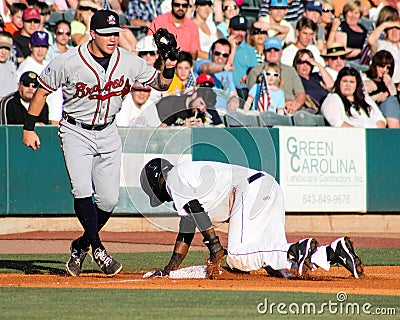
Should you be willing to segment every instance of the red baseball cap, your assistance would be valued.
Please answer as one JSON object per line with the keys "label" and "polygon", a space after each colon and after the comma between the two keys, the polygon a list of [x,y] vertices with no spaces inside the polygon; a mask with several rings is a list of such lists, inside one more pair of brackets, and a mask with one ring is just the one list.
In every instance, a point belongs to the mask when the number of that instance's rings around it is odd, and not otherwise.
{"label": "red baseball cap", "polygon": [[211,85],[212,88],[215,84],[213,76],[212,76],[208,74],[201,74],[197,77],[196,82],[196,84],[207,84]]}
{"label": "red baseball cap", "polygon": [[25,9],[23,13],[23,21],[38,20],[40,20],[40,13],[38,9],[33,7],[28,7],[30,8]]}

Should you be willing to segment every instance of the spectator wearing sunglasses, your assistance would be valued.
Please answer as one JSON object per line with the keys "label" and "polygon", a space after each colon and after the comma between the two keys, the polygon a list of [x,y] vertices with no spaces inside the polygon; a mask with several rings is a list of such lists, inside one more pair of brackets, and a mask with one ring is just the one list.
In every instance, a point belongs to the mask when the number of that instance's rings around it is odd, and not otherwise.
{"label": "spectator wearing sunglasses", "polygon": [[290,114],[294,114],[297,110],[301,109],[305,102],[305,92],[300,78],[295,69],[291,66],[281,63],[282,51],[282,43],[280,39],[276,37],[268,37],[264,43],[264,51],[266,62],[257,65],[250,72],[247,79],[247,85],[250,89],[255,83],[261,82],[261,76],[267,62],[274,63],[280,66],[281,74],[284,84],[283,89],[285,97],[285,104],[286,108],[285,113]]}
{"label": "spectator wearing sunglasses", "polygon": [[29,47],[30,39],[31,35],[39,29],[40,21],[40,11],[36,8],[29,7],[24,11],[22,19],[23,19],[23,27],[20,33],[14,36],[14,44],[16,48],[17,54],[18,63],[20,63],[27,57],[31,54],[30,45]]}
{"label": "spectator wearing sunglasses", "polygon": [[[190,5],[189,0],[172,0],[171,4],[172,8],[171,12],[166,13],[158,16],[153,20],[151,24],[156,31],[159,28],[166,28],[170,32],[176,36],[178,46],[183,51],[190,52],[194,60],[196,60],[200,49],[199,31],[198,27],[187,15],[188,10]],[[151,36],[153,34],[149,29],[147,35]]]}
{"label": "spectator wearing sunglasses", "polygon": [[[71,32],[69,21],[61,20],[56,23],[54,31],[55,42],[49,48],[46,56],[45,63],[46,64],[61,54],[65,53],[72,48],[69,44]],[[47,99],[47,102],[49,106],[49,119],[52,125],[57,125],[62,115],[62,105],[63,101],[62,90],[60,87],[57,91],[50,94]]]}
{"label": "spectator wearing sunglasses", "polygon": [[[322,103],[333,86],[334,82],[332,78],[323,66],[315,60],[311,51],[307,49],[299,49],[296,54],[293,63],[293,65],[299,75],[306,93],[306,107],[312,110],[306,110],[317,113]],[[317,72],[311,72],[316,66],[319,71]]]}
{"label": "spectator wearing sunglasses", "polygon": [[217,28],[222,35],[226,38],[230,37],[229,36],[229,32],[228,31],[230,19],[240,13],[240,8],[236,2],[235,0],[224,0],[222,3],[223,21],[217,24]]}
{"label": "spectator wearing sunglasses", "polygon": [[232,71],[233,69],[233,60],[235,57],[235,53],[236,49],[235,44],[233,44],[226,39],[218,39],[211,45],[211,60],[205,60],[199,61],[196,65],[195,72],[198,74],[207,74],[213,77],[215,87],[217,96],[217,100],[215,107],[219,109],[235,110],[239,107],[238,97]]}
{"label": "spectator wearing sunglasses", "polygon": [[257,23],[258,22],[253,22],[249,30],[248,41],[249,45],[253,46],[256,54],[258,63],[262,63],[265,61],[264,50],[264,42],[268,35],[268,31],[256,27]]}
{"label": "spectator wearing sunglasses", "polygon": [[74,45],[79,45],[90,40],[90,31],[89,33],[91,17],[101,8],[96,2],[89,0],[82,0],[78,2],[78,5],[75,12],[74,20],[71,23],[71,35],[72,41]]}
{"label": "spectator wearing sunglasses", "polygon": [[57,56],[68,51],[68,50],[72,48],[69,44],[70,39],[71,35],[71,31],[69,22],[65,20],[61,20],[56,23],[54,31],[55,42],[49,48],[48,53],[47,51],[46,61],[50,61],[56,57]]}
{"label": "spectator wearing sunglasses", "polygon": [[[1,124],[8,125],[24,125],[29,105],[36,90],[39,85],[37,78],[37,74],[31,71],[29,71],[22,74],[19,80],[18,87],[17,91],[14,92],[7,96],[2,99],[0,104],[1,116]],[[39,115],[38,124],[49,124],[48,115],[48,107],[46,103],[45,106]]]}
{"label": "spectator wearing sunglasses", "polygon": [[0,32],[0,75],[1,73],[0,82],[0,100],[5,96],[17,90],[18,79],[16,70],[16,66],[14,62],[10,59],[11,53],[13,46],[13,39],[10,33],[6,32]]}
{"label": "spectator wearing sunglasses", "polygon": [[337,25],[341,24],[339,18],[335,17],[335,6],[332,0],[323,0],[321,1],[322,7],[320,26],[324,29],[325,39],[327,40],[329,36],[334,20],[336,20]]}
{"label": "spectator wearing sunglasses", "polygon": [[347,55],[351,52],[351,50],[347,50],[342,42],[334,42],[327,45],[327,49],[325,51],[322,55],[327,65],[326,70],[330,75],[334,81],[335,81],[340,70],[344,67],[346,63],[346,59]]}
{"label": "spectator wearing sunglasses", "polygon": [[394,83],[392,77],[394,70],[394,59],[390,52],[385,50],[381,50],[374,55],[369,69],[366,73],[367,77],[364,81],[366,91],[377,104],[386,118],[388,128],[400,128],[400,106],[397,97],[397,91]]}
{"label": "spectator wearing sunglasses", "polygon": [[[371,51],[374,54],[381,50],[385,50],[391,53],[394,59],[394,65],[393,80],[395,84],[400,84],[400,19],[396,16],[388,18],[388,20],[379,25],[370,35],[368,39],[368,44],[370,45]],[[379,39],[380,35],[383,31],[385,34],[385,38],[382,40]]]}

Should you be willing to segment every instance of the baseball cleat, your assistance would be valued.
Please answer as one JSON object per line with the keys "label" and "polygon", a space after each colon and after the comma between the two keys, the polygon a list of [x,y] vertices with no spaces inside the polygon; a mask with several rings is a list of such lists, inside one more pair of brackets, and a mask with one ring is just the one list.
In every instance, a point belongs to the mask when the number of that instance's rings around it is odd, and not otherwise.
{"label": "baseball cleat", "polygon": [[70,249],[71,251],[71,256],[67,262],[66,265],[66,269],[69,274],[76,277],[80,275],[82,271],[81,269],[83,263],[86,256],[89,252],[89,247],[84,249],[80,248],[81,247],[78,245],[77,240],[72,241]]}
{"label": "baseball cleat", "polygon": [[353,243],[349,237],[345,236],[338,239],[331,243],[330,246],[334,253],[334,257],[331,262],[331,264],[339,264],[343,266],[350,271],[352,275],[356,278],[358,278],[363,275],[364,270],[364,266],[359,256],[357,256],[354,250]]}
{"label": "baseball cleat", "polygon": [[108,276],[113,276],[120,272],[122,269],[122,265],[116,260],[111,256],[109,255],[105,249],[97,248],[93,253],[93,257],[95,261],[102,271]]}
{"label": "baseball cleat", "polygon": [[299,241],[295,243],[290,246],[287,254],[288,260],[289,260],[297,264],[299,275],[304,275],[308,273],[308,271],[313,269],[313,265],[311,262],[311,256],[316,252],[318,245],[318,241],[312,238],[308,238]]}

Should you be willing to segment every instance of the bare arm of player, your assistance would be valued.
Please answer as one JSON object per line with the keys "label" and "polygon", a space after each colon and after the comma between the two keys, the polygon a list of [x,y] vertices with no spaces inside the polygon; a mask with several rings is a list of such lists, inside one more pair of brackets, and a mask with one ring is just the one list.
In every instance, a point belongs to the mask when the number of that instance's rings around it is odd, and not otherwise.
{"label": "bare arm of player", "polygon": [[[36,91],[33,97],[28,110],[28,118],[31,119],[25,122],[23,133],[23,142],[26,146],[30,147],[34,150],[37,150],[40,146],[40,140],[38,136],[34,130],[34,122],[35,124],[34,118],[38,116],[41,112],[45,104],[47,97],[51,92],[40,86]],[[33,120],[33,128],[26,129],[27,126],[31,127],[32,123],[26,123]]]}
{"label": "bare arm of player", "polygon": [[159,72],[157,76],[149,85],[155,89],[161,91],[167,91],[173,79],[175,73],[175,69],[177,62],[177,60],[173,60],[167,59],[165,62],[164,68],[162,72]]}

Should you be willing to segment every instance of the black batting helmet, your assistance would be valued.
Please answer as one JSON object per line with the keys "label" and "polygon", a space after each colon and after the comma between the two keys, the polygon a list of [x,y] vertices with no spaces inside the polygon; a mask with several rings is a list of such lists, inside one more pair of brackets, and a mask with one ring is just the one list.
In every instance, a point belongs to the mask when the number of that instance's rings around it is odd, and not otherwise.
{"label": "black batting helmet", "polygon": [[156,158],[149,161],[143,168],[141,172],[140,179],[141,186],[145,193],[149,196],[150,200],[150,206],[154,207],[158,206],[166,200],[162,200],[162,187],[160,183],[160,177],[163,176],[165,177],[168,172],[174,167],[168,160],[161,158]]}

